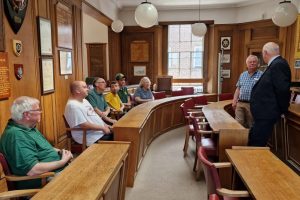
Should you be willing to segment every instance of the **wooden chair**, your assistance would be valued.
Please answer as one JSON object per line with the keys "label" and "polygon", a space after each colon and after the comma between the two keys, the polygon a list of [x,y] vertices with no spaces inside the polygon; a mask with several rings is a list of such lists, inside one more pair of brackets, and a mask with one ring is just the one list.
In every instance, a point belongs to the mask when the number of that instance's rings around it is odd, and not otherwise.
{"label": "wooden chair", "polygon": [[152,93],[154,97],[155,100],[160,99],[166,98],[166,92],[164,91],[155,92],[153,91]]}
{"label": "wooden chair", "polygon": [[236,200],[239,198],[244,197],[248,197],[250,196],[248,192],[246,191],[229,190],[221,187],[221,184],[219,176],[217,169],[222,168],[226,168],[231,167],[231,163],[229,162],[217,163],[213,163],[210,161],[208,159],[205,148],[201,147],[200,147],[198,151],[198,157],[203,167],[203,169],[206,181],[207,189],[208,196],[212,194],[218,194],[219,199],[230,200]]}
{"label": "wooden chair", "polygon": [[221,93],[223,94],[219,94],[219,101],[230,100],[234,99],[233,98],[233,94],[231,93]]}
{"label": "wooden chair", "polygon": [[194,93],[194,87],[181,87],[181,91],[182,90],[184,95],[193,95]]}
{"label": "wooden chair", "polygon": [[208,104],[208,102],[206,96],[194,96],[196,97],[192,97],[193,100],[195,104],[196,109],[197,108],[201,108],[202,110],[203,106],[204,106]]}
{"label": "wooden chair", "polygon": [[[186,100],[180,106],[182,113],[185,119],[186,128],[185,135],[185,140],[183,149],[184,153],[184,157],[185,155],[186,157],[189,144],[189,137],[192,136],[193,138],[194,134],[194,129],[192,124],[190,120],[190,117],[191,113],[202,115],[203,115],[202,111],[198,109],[194,109],[194,105],[195,105],[192,99],[191,98]],[[201,118],[204,119],[204,117]]]}
{"label": "wooden chair", "polygon": [[0,155],[0,175],[1,173],[0,180],[0,200],[3,199],[7,199],[11,198],[28,196],[32,196],[37,193],[40,189],[17,190],[13,190],[15,189],[14,182],[23,181],[27,180],[42,179],[42,185],[43,187],[46,183],[46,178],[48,177],[52,177],[56,174],[53,172],[49,172],[34,176],[16,176],[12,174],[9,167],[5,157],[1,152]]}
{"label": "wooden chair", "polygon": [[172,81],[173,77],[171,76],[157,76],[156,79],[157,87],[157,91],[164,91],[168,93],[169,95],[172,90]]}
{"label": "wooden chair", "polygon": [[[70,127],[64,115],[63,114],[63,119],[65,124],[67,137],[67,145],[69,150],[74,153],[80,153],[84,151],[87,148],[86,143],[86,139],[87,131],[90,129],[78,128],[70,128]],[[75,142],[72,138],[71,131],[73,130],[82,131],[83,137],[82,145]]]}
{"label": "wooden chair", "polygon": [[180,96],[184,95],[184,92],[182,90],[178,90],[176,91],[171,91],[171,96]]}

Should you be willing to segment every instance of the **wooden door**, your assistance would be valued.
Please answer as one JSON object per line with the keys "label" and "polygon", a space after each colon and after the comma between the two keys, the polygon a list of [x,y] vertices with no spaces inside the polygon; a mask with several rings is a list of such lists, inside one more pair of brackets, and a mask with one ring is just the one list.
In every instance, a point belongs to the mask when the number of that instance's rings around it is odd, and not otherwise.
{"label": "wooden door", "polygon": [[107,50],[106,46],[107,44],[98,43],[94,43],[92,44],[87,44],[87,52],[88,72],[88,76],[91,77],[100,77],[105,79],[106,81],[107,79],[107,75],[106,71],[107,67],[107,63],[106,58],[107,60],[106,48]]}

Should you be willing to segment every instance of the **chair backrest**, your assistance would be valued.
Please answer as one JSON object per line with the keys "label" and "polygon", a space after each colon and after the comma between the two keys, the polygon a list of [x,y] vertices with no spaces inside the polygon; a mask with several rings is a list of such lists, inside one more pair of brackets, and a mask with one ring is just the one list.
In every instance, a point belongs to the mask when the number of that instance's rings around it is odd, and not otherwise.
{"label": "chair backrest", "polygon": [[[2,181],[2,175],[12,175],[11,171],[10,170],[9,166],[5,157],[1,152],[0,154],[0,161],[1,167],[0,165],[1,169],[1,183]],[[6,182],[6,181],[5,179],[6,191],[8,186],[9,191],[10,190],[16,189],[15,188],[15,187],[13,183],[14,182]]]}
{"label": "chair backrest", "polygon": [[173,77],[171,76],[157,76],[156,79],[157,86],[156,90],[159,91],[171,91],[172,89],[172,81]]}
{"label": "chair backrest", "polygon": [[232,100],[233,98],[233,94],[231,93],[221,93],[223,94],[219,94],[219,101],[228,100]]}
{"label": "chair backrest", "polygon": [[196,96],[191,98],[193,99],[193,100],[195,104],[200,105],[207,105],[208,103],[207,97],[205,96]]}
{"label": "chair backrest", "polygon": [[1,164],[0,166],[0,192],[3,192],[8,191],[8,187],[7,182],[5,177],[5,173],[3,168]]}
{"label": "chair backrest", "polygon": [[183,90],[184,95],[190,95],[194,94],[194,87],[181,87],[182,92]]}
{"label": "chair backrest", "polygon": [[190,109],[194,108],[195,105],[193,99],[191,98],[187,99],[183,102],[185,103],[180,104],[182,105],[180,106],[184,115],[185,116],[189,116],[188,111],[188,109]]}
{"label": "chair backrest", "polygon": [[166,92],[165,91],[155,92],[154,91],[152,92],[155,99],[161,99],[166,98]]}
{"label": "chair backrest", "polygon": [[202,147],[200,147],[198,151],[198,157],[202,165],[206,181],[208,195],[217,193],[216,189],[217,189],[221,188],[221,184],[217,169],[215,167],[208,159],[204,148]]}
{"label": "chair backrest", "polygon": [[184,95],[184,92],[181,90],[175,90],[177,91],[172,91],[171,94],[171,96],[180,96]]}

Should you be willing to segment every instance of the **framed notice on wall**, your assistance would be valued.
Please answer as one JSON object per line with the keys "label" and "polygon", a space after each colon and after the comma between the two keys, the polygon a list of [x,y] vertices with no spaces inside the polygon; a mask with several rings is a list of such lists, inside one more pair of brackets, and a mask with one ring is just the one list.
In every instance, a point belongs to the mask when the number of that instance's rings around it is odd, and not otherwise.
{"label": "framed notice on wall", "polygon": [[130,45],[130,61],[133,62],[149,62],[149,43],[146,41],[132,41]]}
{"label": "framed notice on wall", "polygon": [[9,75],[8,58],[8,54],[5,52],[0,52],[0,99],[4,99],[10,97],[11,87],[11,85],[9,81]]}
{"label": "framed notice on wall", "polygon": [[70,51],[61,51],[63,50],[59,51],[59,55],[60,71],[60,75],[65,75],[72,74],[72,52]]}
{"label": "framed notice on wall", "polygon": [[297,23],[296,32],[296,37],[295,52],[294,56],[297,60],[298,59],[300,58],[300,16],[299,14],[296,22]]}
{"label": "framed notice on wall", "polygon": [[72,40],[73,42],[72,35],[72,11],[71,7],[69,7],[59,2],[59,3],[56,4],[56,13],[57,33],[57,42],[58,47],[70,49],[72,49]]}
{"label": "framed notice on wall", "polygon": [[41,61],[41,78],[42,90],[42,94],[46,94],[54,92],[54,74],[53,59],[51,58],[42,58]]}
{"label": "framed notice on wall", "polygon": [[51,24],[50,20],[40,17],[38,17],[38,29],[39,35],[38,33],[39,38],[39,42],[40,52],[41,55],[47,55],[52,56],[52,43],[51,28]]}

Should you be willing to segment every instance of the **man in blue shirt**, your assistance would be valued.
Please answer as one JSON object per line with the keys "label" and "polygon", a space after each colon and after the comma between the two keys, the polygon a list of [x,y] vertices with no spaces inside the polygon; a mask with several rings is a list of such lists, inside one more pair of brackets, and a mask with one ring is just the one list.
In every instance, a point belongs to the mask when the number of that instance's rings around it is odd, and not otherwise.
{"label": "man in blue shirt", "polygon": [[249,55],[246,60],[247,69],[248,70],[243,72],[240,76],[236,86],[237,87],[235,92],[233,101],[232,105],[235,110],[235,119],[242,125],[246,128],[250,128],[252,126],[253,120],[250,109],[250,99],[252,88],[254,85],[259,79],[263,73],[261,71],[257,70],[258,66],[258,60],[257,56],[253,55]]}

